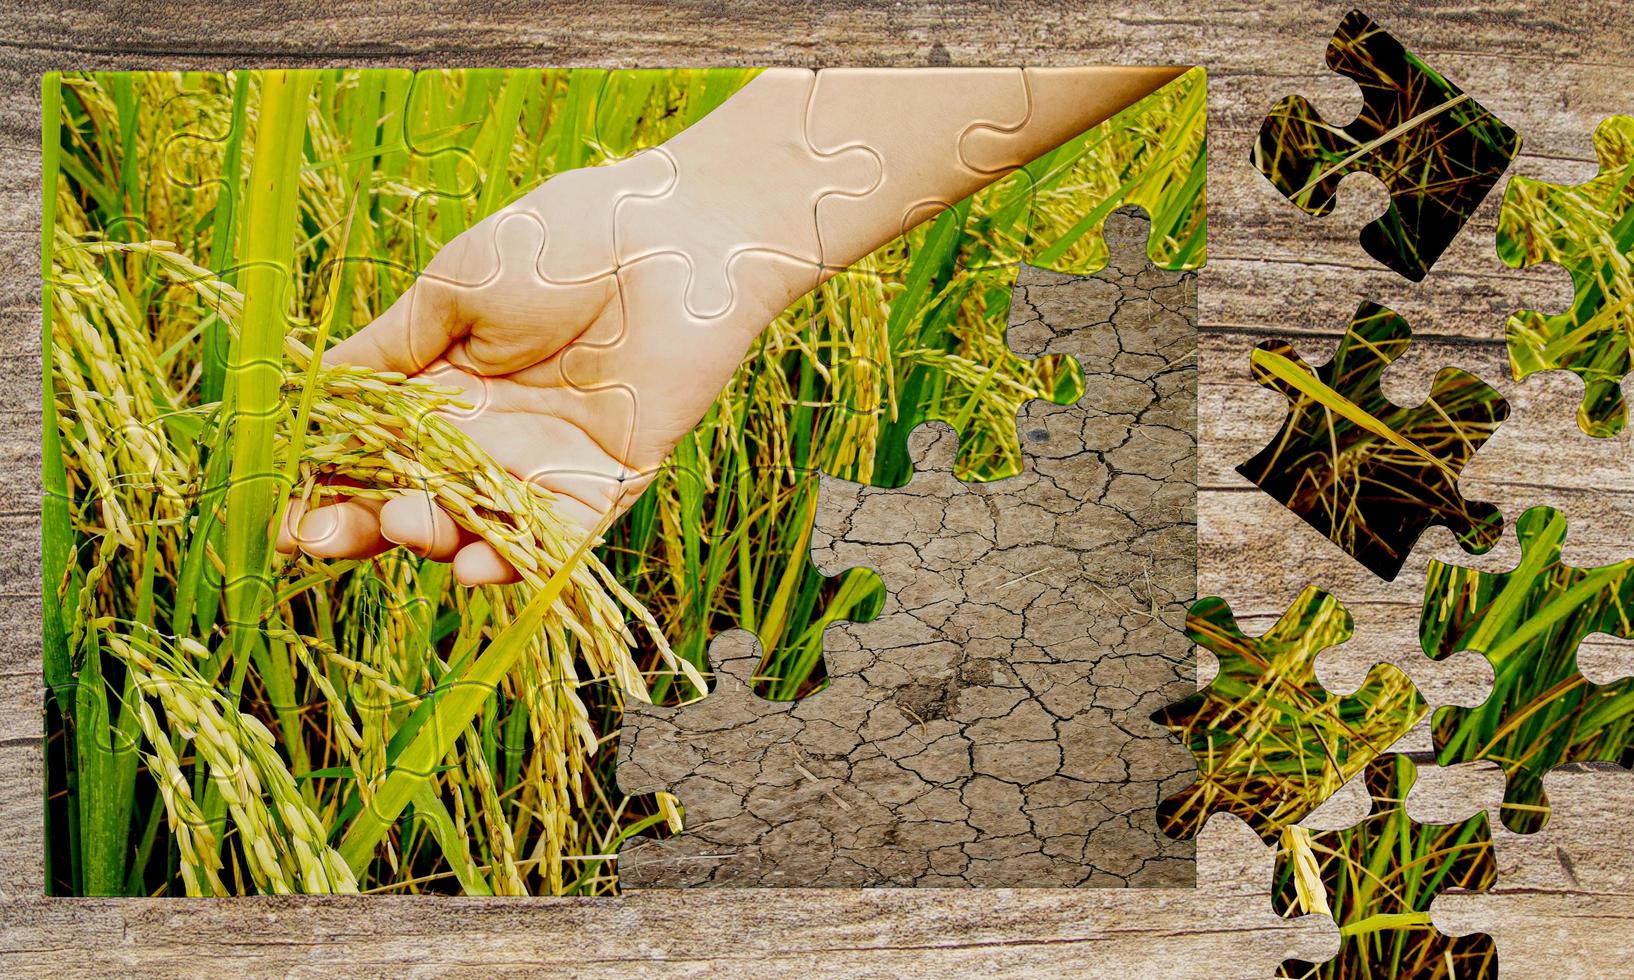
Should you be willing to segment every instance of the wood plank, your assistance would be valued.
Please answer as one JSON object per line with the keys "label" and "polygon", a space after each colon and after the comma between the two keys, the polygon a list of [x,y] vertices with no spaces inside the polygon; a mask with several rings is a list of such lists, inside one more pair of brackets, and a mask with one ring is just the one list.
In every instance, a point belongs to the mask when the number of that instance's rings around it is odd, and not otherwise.
{"label": "wood plank", "polygon": [[[1124,7],[1078,3],[1028,11],[986,2],[784,5],[771,2],[587,5],[543,12],[495,3],[430,12],[405,3],[355,0],[251,9],[147,2],[7,5],[0,38],[0,376],[6,516],[0,607],[0,712],[0,970],[8,974],[210,971],[395,973],[436,968],[626,975],[632,970],[721,977],[826,972],[838,975],[1031,974],[1265,976],[1284,955],[1322,956],[1336,948],[1331,924],[1277,921],[1268,910],[1269,853],[1239,826],[1217,820],[1201,837],[1196,891],[931,893],[875,892],[636,893],[619,900],[503,902],[412,900],[41,901],[38,724],[38,494],[38,74],[48,69],[348,65],[604,65],[1032,63],[1203,63],[1211,69],[1210,266],[1202,273],[1200,590],[1230,596],[1250,623],[1276,614],[1307,580],[1333,588],[1357,614],[1358,637],[1319,672],[1339,689],[1377,658],[1407,665],[1435,699],[1477,695],[1481,683],[1418,657],[1411,623],[1429,556],[1469,562],[1443,530],[1433,532],[1392,587],[1370,578],[1230,471],[1277,426],[1276,400],[1247,379],[1242,358],[1262,336],[1297,334],[1307,358],[1321,359],[1361,298],[1377,299],[1407,315],[1424,341],[1391,376],[1405,402],[1445,362],[1474,369],[1537,419],[1559,420],[1560,391],[1505,381],[1501,319],[1517,306],[1558,307],[1570,293],[1559,273],[1508,271],[1490,250],[1498,202],[1489,198],[1425,284],[1414,287],[1377,268],[1360,250],[1355,233],[1384,200],[1363,178],[1346,181],[1337,213],[1313,220],[1288,207],[1245,162],[1260,114],[1281,95],[1302,91],[1340,121],[1357,103],[1353,87],[1321,69],[1323,47],[1347,4],[1163,2]],[[1593,173],[1589,134],[1600,116],[1634,108],[1634,13],[1620,0],[1554,5],[1474,1],[1428,11],[1408,2],[1375,3],[1369,13],[1525,135],[1513,172],[1569,182]],[[1634,781],[1625,773],[1576,768],[1549,777],[1555,820],[1535,838],[1499,837],[1500,883],[1494,895],[1444,897],[1435,920],[1450,931],[1490,930],[1513,975],[1627,975],[1634,941],[1634,864],[1629,833]],[[1528,424],[1518,444],[1492,447],[1471,464],[1464,491],[1512,509],[1537,500],[1568,507],[1582,562],[1626,548],[1630,495],[1625,450],[1583,446]],[[1474,799],[1463,770],[1426,777],[1425,800]],[[1512,540],[1485,559],[1502,568],[1515,558]]]}

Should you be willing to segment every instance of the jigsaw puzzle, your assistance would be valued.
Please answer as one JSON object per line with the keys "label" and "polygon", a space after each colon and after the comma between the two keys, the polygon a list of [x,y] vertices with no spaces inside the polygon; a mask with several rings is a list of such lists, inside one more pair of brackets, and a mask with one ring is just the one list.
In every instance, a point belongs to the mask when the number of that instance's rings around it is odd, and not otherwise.
{"label": "jigsaw puzzle", "polygon": [[1634,639],[1629,610],[1634,607],[1634,558],[1606,566],[1579,568],[1560,562],[1567,526],[1565,516],[1550,507],[1535,507],[1523,513],[1514,528],[1523,550],[1519,565],[1509,572],[1492,573],[1431,561],[1419,631],[1424,652],[1435,660],[1469,649],[1490,661],[1495,675],[1492,693],[1480,706],[1443,706],[1433,718],[1433,732],[1440,765],[1488,759],[1503,768],[1507,781],[1501,815],[1504,826],[1521,834],[1543,829],[1550,813],[1542,779],[1550,770],[1570,762],[1610,762],[1626,767],[1634,764],[1634,678],[1602,685],[1589,682],[1577,669],[1578,645],[1593,632]]}
{"label": "jigsaw puzzle", "polygon": [[[45,467],[46,672],[50,694],[53,892],[196,894],[383,888],[424,892],[606,894],[617,887],[613,855],[628,834],[681,823],[669,796],[624,797],[613,787],[614,738],[626,703],[696,696],[710,638],[743,627],[759,638],[758,695],[797,700],[828,683],[822,636],[830,624],[872,617],[884,593],[868,569],[825,578],[811,563],[812,522],[822,473],[894,487],[909,482],[908,432],[928,419],[957,429],[961,478],[999,481],[1023,466],[1016,419],[1029,399],[1075,402],[1085,386],[1068,353],[1022,358],[1007,345],[1005,316],[1022,262],[1085,271],[1106,256],[1099,229],[1113,206],[1136,203],[1154,217],[1147,250],[1171,270],[1203,262],[1204,81],[1200,70],[1105,68],[912,73],[715,70],[300,71],[51,75],[43,86],[49,439]],[[846,133],[894,105],[902,124]],[[874,91],[862,116],[843,103]]]}
{"label": "jigsaw puzzle", "polygon": [[1325,59],[1329,68],[1360,85],[1364,105],[1356,119],[1342,128],[1325,121],[1306,98],[1295,95],[1282,99],[1267,114],[1252,152],[1252,164],[1292,203],[1315,217],[1330,214],[1341,178],[1351,173],[1368,173],[1383,182],[1391,198],[1387,212],[1362,228],[1360,242],[1371,257],[1413,282],[1421,281],[1496,183],[1520,148],[1520,136],[1472,98],[1421,60],[1359,10],[1351,10],[1336,29]]}
{"label": "jigsaw puzzle", "polygon": [[1023,269],[1011,310],[1011,342],[1027,353],[1068,352],[1085,366],[1087,392],[1073,407],[1035,403],[1022,414],[1029,464],[1022,476],[971,484],[954,477],[955,435],[940,425],[915,432],[912,482],[895,490],[824,479],[812,555],[826,572],[862,565],[876,569],[892,595],[877,621],[854,616],[830,630],[822,651],[831,664],[830,686],[795,705],[758,701],[748,690],[760,655],[751,641],[725,636],[711,650],[727,675],[702,701],[677,707],[631,705],[625,716],[619,784],[626,792],[672,791],[685,809],[684,831],[664,842],[629,839],[619,857],[622,879],[636,886],[1161,886],[1191,883],[1191,847],[1158,834],[1153,815],[1185,758],[1144,715],[1186,687],[1187,640],[1177,627],[1196,581],[1191,502],[1195,482],[1193,277],[1154,271],[1145,261],[1143,221],[1118,213],[1107,223],[1113,261],[1103,273],[1082,279]]}
{"label": "jigsaw puzzle", "polygon": [[1288,418],[1266,448],[1236,469],[1383,580],[1395,579],[1418,537],[1433,523],[1450,527],[1465,550],[1477,554],[1490,550],[1501,533],[1502,517],[1493,505],[1465,499],[1458,490],[1458,474],[1508,414],[1508,405],[1498,392],[1470,373],[1448,366],[1437,373],[1428,400],[1410,409],[1390,403],[1379,386],[1384,370],[1410,346],[1411,329],[1403,318],[1373,302],[1362,303],[1330,361],[1312,370],[1286,342],[1270,341],[1260,344],[1251,355],[1254,380],[1286,397],[1290,404]]}
{"label": "jigsaw puzzle", "polygon": [[1449,891],[1484,892],[1494,884],[1498,874],[1485,811],[1453,824],[1420,824],[1407,813],[1407,797],[1418,775],[1413,761],[1403,754],[1388,754],[1369,762],[1363,775],[1372,810],[1357,825],[1343,830],[1316,832],[1293,826],[1284,831],[1278,853],[1272,907],[1287,917],[1313,913],[1331,916],[1340,929],[1340,949],[1336,958],[1320,963],[1297,960],[1284,961],[1277,975],[1292,978],[1347,978],[1363,976],[1430,978],[1477,978],[1498,976],[1498,954],[1492,937],[1478,933],[1454,937],[1439,933],[1430,918],[1434,898]]}
{"label": "jigsaw puzzle", "polygon": [[[1065,38],[1030,23],[1024,48],[989,34],[928,52],[943,67],[49,72],[42,78],[43,410],[41,564],[44,855],[22,855],[24,919],[88,921],[30,904],[42,866],[48,896],[526,895],[590,898],[585,916],[623,888],[1159,888],[1135,896],[1078,895],[1044,918],[1018,893],[908,900],[900,922],[852,917],[821,945],[830,970],[923,955],[988,962],[995,941],[1100,963],[1104,930],[1157,937],[1145,974],[1185,974],[1176,940],[1238,944],[1289,977],[1491,977],[1512,942],[1486,901],[1452,937],[1432,920],[1437,896],[1492,889],[1504,847],[1506,914],[1522,920],[1545,899],[1581,913],[1616,894],[1575,871],[1572,801],[1603,802],[1601,769],[1634,766],[1634,683],[1608,661],[1634,636],[1634,558],[1606,517],[1621,482],[1537,414],[1624,448],[1634,361],[1634,118],[1618,106],[1616,62],[1553,19],[1503,7],[1390,24],[1288,8],[1235,34],[1208,32],[1225,81],[1214,106],[1168,17],[1061,51],[1091,50],[1143,66],[1005,65]],[[1503,841],[1486,813],[1421,825],[1407,813],[1419,750],[1501,771]],[[1329,361],[1314,368],[1279,340],[1220,358],[1292,305],[1363,299]],[[1303,242],[1353,173],[1375,178],[1387,210],[1359,231],[1372,262]],[[1238,473],[1346,553],[1322,546],[1225,470],[1256,412],[1217,373],[1247,367],[1288,416]],[[1338,954],[1324,962],[1276,943],[1230,904],[1269,884],[1272,916],[1331,918]],[[1436,352],[1487,356],[1504,328],[1516,381],[1544,371],[1575,374],[1583,393],[1545,407],[1530,387],[1500,392]],[[1574,284],[1569,306],[1516,301],[1513,275],[1444,259],[1462,234],[1513,268],[1560,265]],[[1520,560],[1507,572],[1430,561],[1399,574],[1431,525],[1482,555],[1513,520]],[[1225,118],[1223,263],[1205,278],[1208,115]],[[1500,424],[1531,434],[1523,464],[1465,498],[1459,480]],[[724,930],[868,899],[762,894],[686,904],[752,913]],[[1449,699],[1435,668],[1379,664],[1414,612],[1423,653],[1480,696]],[[1341,126],[1297,94],[1291,78],[1359,86],[1360,112]],[[1556,176],[1585,161],[1563,134],[1593,131],[1598,173],[1579,184],[1518,177],[1486,204],[1522,148],[1526,173]],[[673,930],[646,954],[761,962],[694,931]],[[1417,345],[1366,280],[1401,275],[1419,329],[1453,330]],[[1323,804],[1365,784],[1371,810],[1338,831]],[[25,921],[6,963],[67,948]],[[973,911],[927,944],[885,935]],[[625,955],[563,946],[573,969]],[[1429,396],[1403,407],[1384,393],[1424,380]],[[1565,562],[1568,518],[1592,567]]]}
{"label": "jigsaw puzzle", "polygon": [[1158,811],[1159,824],[1170,837],[1193,838],[1215,811],[1238,815],[1267,843],[1309,814],[1418,722],[1429,709],[1406,674],[1387,664],[1376,665],[1360,688],[1345,696],[1326,691],[1316,679],[1315,660],[1322,650],[1349,640],[1353,630],[1350,613],[1334,597],[1314,587],[1306,587],[1267,633],[1253,638],[1242,632],[1228,604],[1214,597],[1193,604],[1185,622],[1188,636],[1219,659],[1219,674],[1196,694],[1153,712],[1152,720],[1177,733],[1196,759],[1197,780],[1163,801]]}
{"label": "jigsaw puzzle", "polygon": [[1521,267],[1547,262],[1564,267],[1573,279],[1574,295],[1570,309],[1553,315],[1527,310],[1512,315],[1507,326],[1511,368],[1516,380],[1544,370],[1567,370],[1581,377],[1586,387],[1578,414],[1579,427],[1590,436],[1611,437],[1621,432],[1628,419],[1620,382],[1634,367],[1630,352],[1634,345],[1634,206],[1634,116],[1613,116],[1602,121],[1593,133],[1600,173],[1579,185],[1562,185],[1516,176],[1506,188],[1497,235],[1497,254],[1510,266]]}

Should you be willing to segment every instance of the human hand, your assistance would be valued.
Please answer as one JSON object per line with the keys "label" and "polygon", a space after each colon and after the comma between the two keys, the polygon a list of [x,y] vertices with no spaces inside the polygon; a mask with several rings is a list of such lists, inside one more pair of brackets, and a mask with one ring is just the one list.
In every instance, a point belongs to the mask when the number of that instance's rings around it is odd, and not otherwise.
{"label": "human hand", "polygon": [[[814,285],[816,268],[773,254],[731,264],[735,293],[726,308],[695,316],[686,303],[693,262],[707,242],[623,263],[614,238],[615,207],[626,196],[649,194],[669,181],[673,166],[661,156],[644,154],[616,164],[565,173],[455,238],[429,262],[422,277],[381,317],[330,350],[325,360],[425,377],[464,389],[474,410],[448,418],[513,475],[553,492],[559,513],[588,529],[629,506],[652,481],[661,462],[709,408],[759,331],[791,301]],[[466,585],[515,582],[517,573],[490,545],[463,529],[425,493],[408,493],[389,500],[344,499],[309,510],[292,500],[279,535],[279,548],[323,558],[366,558],[399,544],[434,560],[452,562],[455,579]],[[712,234],[730,241],[735,233],[721,228],[720,216],[687,215],[679,203],[674,228],[709,227]]]}

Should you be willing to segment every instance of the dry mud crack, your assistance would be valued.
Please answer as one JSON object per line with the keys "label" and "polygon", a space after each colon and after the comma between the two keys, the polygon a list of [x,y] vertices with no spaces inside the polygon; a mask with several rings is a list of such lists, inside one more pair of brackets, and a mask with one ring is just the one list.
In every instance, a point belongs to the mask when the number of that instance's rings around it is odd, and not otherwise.
{"label": "dry mud crack", "polygon": [[1147,715],[1195,689],[1192,656],[1182,626],[1196,583],[1196,276],[1153,269],[1145,259],[1145,221],[1116,214],[1106,228],[1112,259],[1098,275],[1075,277],[1022,268],[1012,300],[1009,339],[1023,356],[1067,352],[1084,364],[1087,393],[1071,407],[1033,401],[1018,419],[1028,465],[1018,477],[986,484],[962,483],[951,476],[956,437],[945,427],[922,426],[911,439],[916,475],[908,486],[888,491],[825,478],[811,550],[827,574],[861,564],[878,570],[891,595],[879,620],[835,626],[826,637],[831,686],[799,703],[757,700],[747,686],[760,653],[748,633],[726,634],[715,641],[716,689],[704,700],[679,708],[629,707],[618,774],[625,792],[674,791],[686,808],[686,830],[668,840],[636,839],[621,851],[620,878],[627,887],[735,886],[1174,887],[1194,884],[1193,845],[1168,839],[1156,828],[1156,804],[1192,779],[1191,757]]}

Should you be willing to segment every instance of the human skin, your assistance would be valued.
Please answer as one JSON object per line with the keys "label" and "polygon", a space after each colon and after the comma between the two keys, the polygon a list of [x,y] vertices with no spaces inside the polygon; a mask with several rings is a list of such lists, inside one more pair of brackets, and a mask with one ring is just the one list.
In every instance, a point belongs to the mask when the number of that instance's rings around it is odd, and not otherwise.
{"label": "human skin", "polygon": [[[392,308],[327,353],[326,361],[423,376],[465,388],[475,409],[450,419],[512,474],[552,491],[562,516],[591,529],[637,500],[677,442],[702,418],[761,331],[794,301],[829,277],[909,228],[1138,100],[1181,73],[1167,68],[1066,68],[1058,69],[768,69],[701,120],[656,149],[607,165],[561,173],[448,243]],[[383,501],[354,498],[308,510],[292,500],[277,545],[321,558],[367,558],[398,545],[437,561],[452,561],[455,580],[467,585],[515,582],[516,572],[491,546],[463,529],[423,493]]]}

